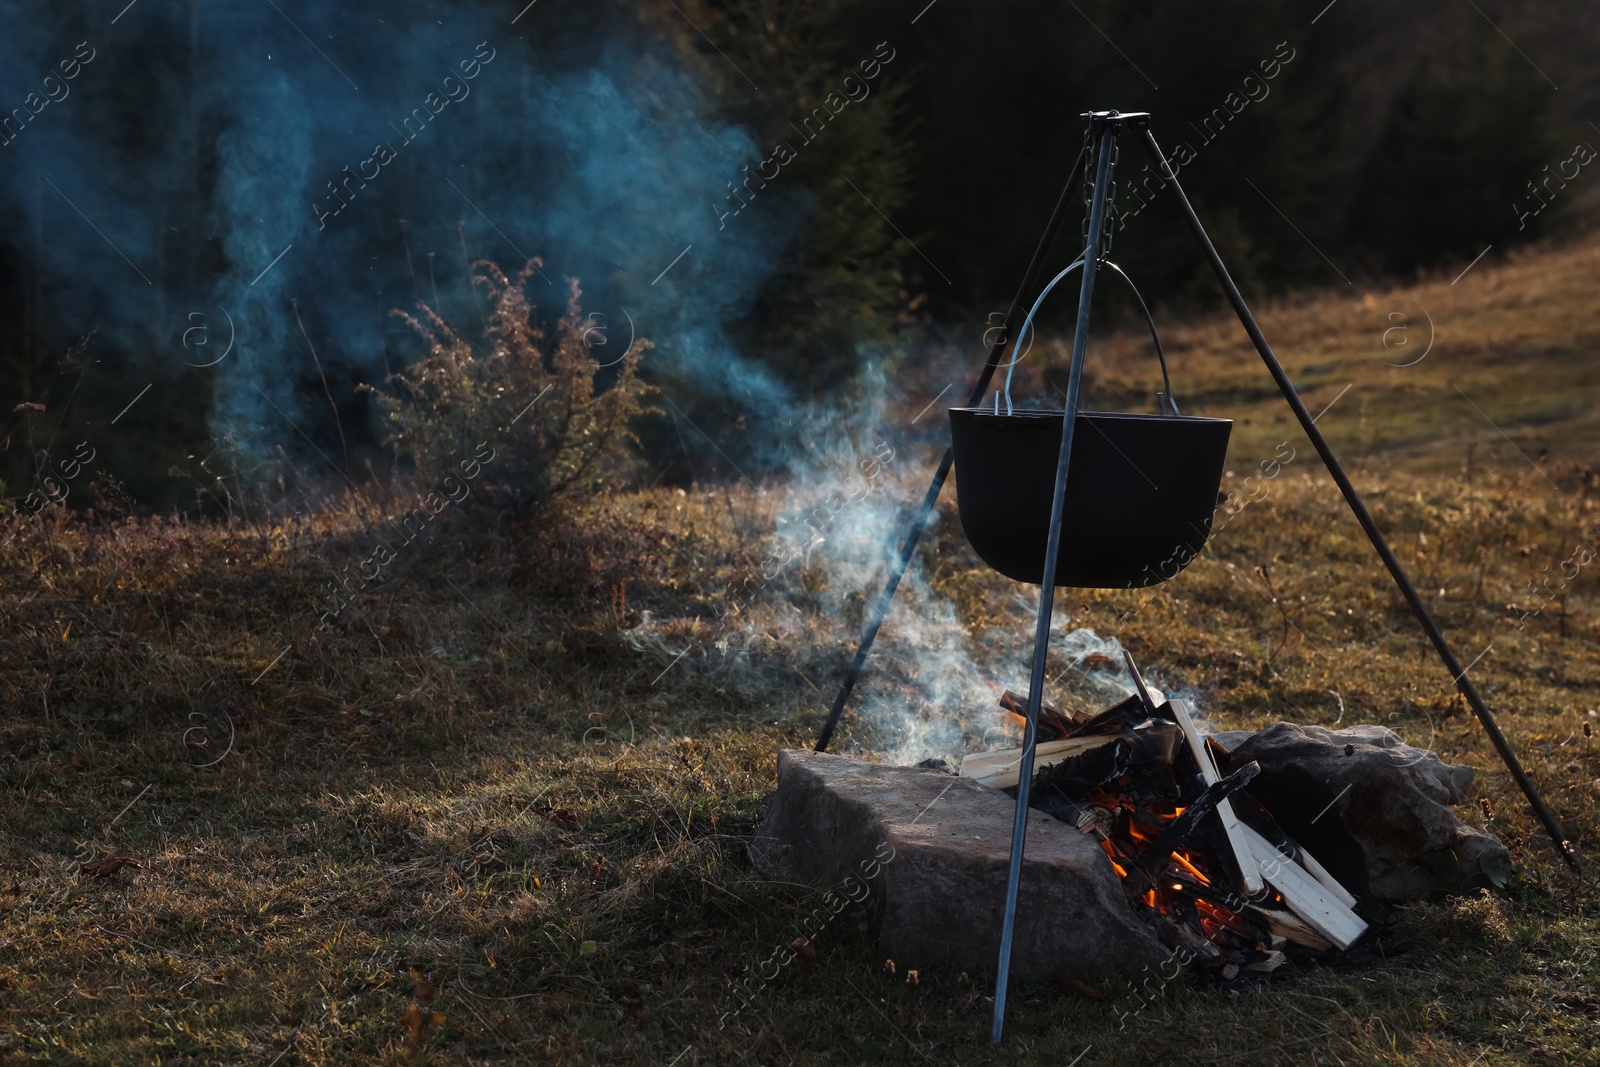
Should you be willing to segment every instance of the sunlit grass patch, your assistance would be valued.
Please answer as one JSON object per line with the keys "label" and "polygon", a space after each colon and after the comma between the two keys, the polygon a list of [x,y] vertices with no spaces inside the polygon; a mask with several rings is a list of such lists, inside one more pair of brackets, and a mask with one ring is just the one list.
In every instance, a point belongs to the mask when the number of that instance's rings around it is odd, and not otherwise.
{"label": "sunlit grass patch", "polygon": [[[1300,450],[1177,579],[1149,590],[1063,590],[1064,625],[1121,641],[1163,688],[1187,687],[1218,725],[1379,722],[1479,773],[1464,819],[1507,840],[1518,874],[1507,894],[1401,908],[1386,957],[1347,967],[1283,968],[1267,986],[1234,995],[1174,980],[1126,1030],[1117,1022],[1129,991],[1112,984],[1101,1001],[1026,982],[1013,988],[1005,1047],[988,1048],[989,978],[924,969],[914,987],[877,957],[872,911],[845,911],[815,939],[815,959],[761,979],[746,1008],[732,987],[799,935],[815,892],[762,878],[743,851],[770,791],[778,748],[811,743],[881,576],[848,557],[846,509],[813,551],[758,582],[779,518],[816,505],[784,485],[621,491],[573,502],[556,527],[452,522],[320,631],[314,599],[401,498],[344,499],[313,515],[203,524],[155,517],[94,524],[54,514],[17,526],[0,562],[3,791],[0,795],[0,999],[5,1047],[20,1063],[729,1063],[992,1062],[1441,1064],[1587,1061],[1600,1038],[1600,933],[1594,884],[1567,874],[1311,453],[1224,322],[1179,328],[1173,362],[1201,412],[1239,418],[1223,491],[1239,496],[1254,465],[1285,439]],[[1585,856],[1596,848],[1600,804],[1600,612],[1594,567],[1570,563],[1597,511],[1587,373],[1571,357],[1592,343],[1592,249],[1574,249],[1389,293],[1304,297],[1267,310],[1264,325],[1297,372],[1314,378],[1313,408],[1356,383],[1322,421],[1385,530],[1523,759]],[[918,599],[898,603],[837,747],[874,758],[893,746],[1000,742],[996,690],[1022,687],[1035,591],[997,577],[972,556],[948,495],[920,557]],[[1382,368],[1389,297],[1420,300],[1449,335],[1415,368]],[[905,446],[870,504],[895,520],[937,457]],[[938,648],[986,670],[970,705],[940,705]],[[1498,417],[1526,460],[1456,396],[1451,380]],[[1480,391],[1495,374],[1524,392]],[[732,586],[756,591],[730,611]]]}

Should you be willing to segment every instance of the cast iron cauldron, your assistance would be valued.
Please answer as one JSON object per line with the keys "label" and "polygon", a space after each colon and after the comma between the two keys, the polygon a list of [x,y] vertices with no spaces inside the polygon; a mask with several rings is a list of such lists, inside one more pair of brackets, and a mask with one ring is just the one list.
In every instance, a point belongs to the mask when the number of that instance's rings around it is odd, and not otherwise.
{"label": "cast iron cauldron", "polygon": [[[1055,584],[1063,587],[1138,588],[1175,576],[1205,545],[1216,505],[1232,420],[1189,416],[1080,412],[1075,426]],[[1011,579],[1036,584],[1041,583],[1064,412],[1016,409],[1009,415],[982,408],[950,408],[959,513],[964,531],[981,560]]]}

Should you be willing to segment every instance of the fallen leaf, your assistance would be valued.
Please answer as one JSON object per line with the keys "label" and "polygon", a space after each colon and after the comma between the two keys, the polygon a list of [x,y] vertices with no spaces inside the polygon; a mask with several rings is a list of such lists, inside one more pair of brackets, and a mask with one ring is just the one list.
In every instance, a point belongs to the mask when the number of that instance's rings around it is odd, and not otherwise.
{"label": "fallen leaf", "polygon": [[410,972],[414,982],[412,997],[417,1003],[425,1005],[431,1002],[435,993],[435,985],[417,968],[413,967]]}
{"label": "fallen leaf", "polygon": [[144,866],[137,861],[129,858],[115,857],[107,858],[82,864],[79,869],[81,874],[86,874],[93,880],[109,877],[125,867],[133,869],[144,870]]}
{"label": "fallen leaf", "polygon": [[412,1055],[412,1062],[416,1062],[421,1050],[422,1043],[430,1030],[445,1022],[445,1015],[431,1009],[430,1004],[436,992],[436,986],[420,966],[412,965],[409,970],[413,985],[411,999],[402,1011],[401,1024],[408,1034],[407,1045]]}
{"label": "fallen leaf", "polygon": [[580,824],[577,815],[569,809],[563,808],[546,808],[539,809],[539,813],[563,830],[569,832],[577,832]]}
{"label": "fallen leaf", "polygon": [[402,1014],[402,1024],[409,1033],[413,1041],[419,1043],[428,1031],[444,1022],[445,1016],[441,1013],[426,1008],[416,1003],[408,1003]]}

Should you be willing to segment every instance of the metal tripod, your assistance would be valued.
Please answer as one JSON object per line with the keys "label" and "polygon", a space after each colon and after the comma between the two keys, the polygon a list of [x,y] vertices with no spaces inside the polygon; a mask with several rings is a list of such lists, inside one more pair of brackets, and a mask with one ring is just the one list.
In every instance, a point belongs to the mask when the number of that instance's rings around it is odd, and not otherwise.
{"label": "metal tripod", "polygon": [[[1150,114],[1109,111],[1089,113],[1086,148],[1094,175],[1084,252],[1084,265],[1038,614],[998,968],[992,1040],[1001,1038],[1037,729],[1047,651],[1067,473],[1071,452],[1091,300],[1107,219],[1108,192],[1114,172],[1114,139],[1122,128],[1132,128],[1150,154],[1248,336],[1446,668],[1565,862],[1576,871],[1578,854],[1517,757],[1294,388],[1235,285],[1150,130]],[[816,744],[817,752],[826,749],[953,462],[953,452],[948,448],[909,531]],[[1002,337],[992,348],[968,405],[981,401],[1005,348],[1016,341],[1017,319],[1024,300],[1036,285],[1047,253],[1058,232],[1078,173],[1077,165],[1051,216],[1005,320]]]}

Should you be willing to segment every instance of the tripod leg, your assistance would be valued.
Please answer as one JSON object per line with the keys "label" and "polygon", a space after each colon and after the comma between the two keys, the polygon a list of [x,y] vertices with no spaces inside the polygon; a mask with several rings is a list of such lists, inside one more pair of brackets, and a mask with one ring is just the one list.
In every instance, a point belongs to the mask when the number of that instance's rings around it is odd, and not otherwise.
{"label": "tripod leg", "polygon": [[1116,123],[1097,116],[1091,120],[1091,128],[1097,136],[1096,171],[1084,257],[1084,264],[1050,522],[1044,561],[1030,681],[999,955],[991,1040],[998,1045],[1002,1035],[1021,871],[1025,844],[1038,717],[1042,699],[1069,465],[1072,448],[1093,288],[1099,262]]}
{"label": "tripod leg", "polygon": [[[819,752],[825,751],[861,672],[899,584],[908,566],[953,463],[953,448],[947,447],[915,518],[907,532],[898,557],[892,565],[885,587],[875,602],[869,622],[858,644],[858,650],[837,694],[813,750]],[[1018,324],[1025,299],[1037,285],[1048,253],[1066,216],[1071,196],[1076,188],[1084,157],[1080,152],[1004,320],[1001,339],[992,346],[985,364],[968,400],[968,406],[977,404],[983,397]]]}
{"label": "tripod leg", "polygon": [[1162,177],[1170,183],[1188,226],[1202,248],[1227,297],[1266,366],[1417,619],[1458,688],[1473,709],[1495,749],[1528,800],[1564,860],[1576,871],[1578,864],[1577,852],[1524,769],[1425,605],[1301,400],[1235,285],[1149,129],[1148,118],[1136,121],[1136,126]]}

